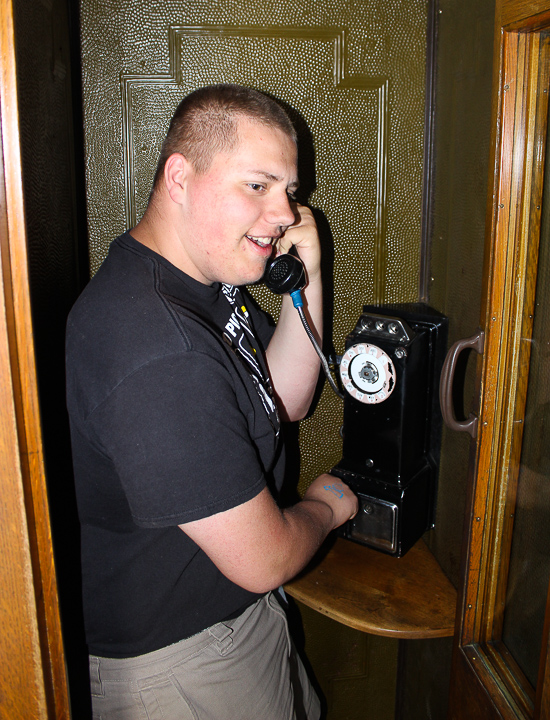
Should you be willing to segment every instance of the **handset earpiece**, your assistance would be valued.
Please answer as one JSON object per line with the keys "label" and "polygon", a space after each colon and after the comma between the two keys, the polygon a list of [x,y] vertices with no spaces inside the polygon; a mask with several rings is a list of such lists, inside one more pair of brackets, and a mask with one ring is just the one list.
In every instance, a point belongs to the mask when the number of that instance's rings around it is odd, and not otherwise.
{"label": "handset earpiece", "polygon": [[279,294],[292,293],[305,287],[306,281],[304,266],[299,258],[290,254],[284,254],[276,257],[268,262],[263,279],[263,281],[272,292]]}

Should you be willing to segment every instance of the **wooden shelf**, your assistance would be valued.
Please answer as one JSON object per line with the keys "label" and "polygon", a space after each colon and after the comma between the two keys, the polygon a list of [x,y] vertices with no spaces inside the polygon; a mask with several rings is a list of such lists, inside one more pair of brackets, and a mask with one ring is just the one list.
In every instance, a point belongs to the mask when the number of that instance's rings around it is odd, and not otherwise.
{"label": "wooden shelf", "polygon": [[457,592],[422,539],[401,558],[395,558],[338,537],[325,555],[283,588],[291,597],[329,617],[353,628],[372,634],[404,639],[438,638],[453,636]]}

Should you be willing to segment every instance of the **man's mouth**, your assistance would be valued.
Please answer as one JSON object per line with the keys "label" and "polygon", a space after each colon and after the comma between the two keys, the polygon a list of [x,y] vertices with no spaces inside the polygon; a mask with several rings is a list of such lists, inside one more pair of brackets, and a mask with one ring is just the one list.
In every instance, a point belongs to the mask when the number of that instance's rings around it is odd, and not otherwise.
{"label": "man's mouth", "polygon": [[274,238],[272,237],[258,237],[247,235],[246,234],[246,238],[255,244],[262,248],[264,248],[272,245]]}

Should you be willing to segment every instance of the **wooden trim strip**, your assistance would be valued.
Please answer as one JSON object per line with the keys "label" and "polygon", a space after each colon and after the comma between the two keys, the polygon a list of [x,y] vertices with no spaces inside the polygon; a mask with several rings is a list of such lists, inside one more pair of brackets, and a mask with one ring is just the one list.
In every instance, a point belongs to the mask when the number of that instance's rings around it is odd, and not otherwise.
{"label": "wooden trim strip", "polygon": [[[10,545],[14,552],[18,543],[30,551],[29,578],[34,586],[34,614],[39,640],[42,688],[40,692],[45,697],[46,707],[40,701],[40,711],[25,717],[65,719],[70,717],[51,535],[42,446],[30,304],[21,165],[12,0],[0,0],[0,100],[5,201],[2,205],[1,259],[5,316],[6,320],[4,350],[8,352],[12,393],[12,416],[17,432],[17,446],[19,458],[19,473],[12,467],[9,477],[11,487],[15,488],[19,479],[26,515],[26,528],[21,527],[21,536],[12,538]],[[2,688],[2,696],[15,692],[9,685]],[[9,405],[2,405],[2,417],[9,412]],[[7,368],[3,372],[3,382],[8,383]],[[11,598],[12,603],[23,602],[23,598]],[[13,572],[24,572],[16,564]],[[26,674],[30,671],[24,666],[21,671]],[[16,716],[23,716],[20,709]]]}

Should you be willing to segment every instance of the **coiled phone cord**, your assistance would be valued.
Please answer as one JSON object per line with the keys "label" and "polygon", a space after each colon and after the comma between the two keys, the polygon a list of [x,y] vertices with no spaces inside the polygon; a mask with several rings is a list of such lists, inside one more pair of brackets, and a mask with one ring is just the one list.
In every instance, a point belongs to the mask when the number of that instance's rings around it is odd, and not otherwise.
{"label": "coiled phone cord", "polygon": [[303,302],[300,290],[296,290],[290,293],[294,306],[297,310],[302,323],[307,334],[315,350],[319,357],[326,377],[333,391],[343,400],[344,396],[337,386],[332,376],[328,362],[323,353],[310,327],[304,312],[303,309]]}

